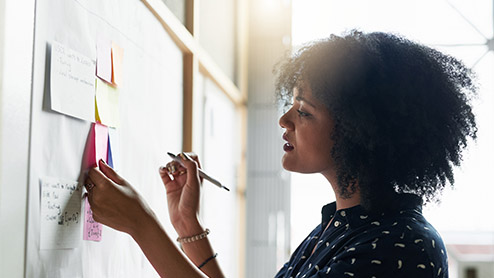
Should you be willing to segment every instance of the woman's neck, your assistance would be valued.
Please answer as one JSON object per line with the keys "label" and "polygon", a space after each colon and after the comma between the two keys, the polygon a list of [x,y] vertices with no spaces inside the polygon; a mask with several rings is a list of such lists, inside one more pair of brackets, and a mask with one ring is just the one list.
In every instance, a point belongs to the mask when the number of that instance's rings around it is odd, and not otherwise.
{"label": "woman's neck", "polygon": [[339,195],[335,189],[336,203],[336,209],[339,210],[352,207],[360,204],[360,195],[357,191],[354,193],[348,198],[344,198]]}
{"label": "woman's neck", "polygon": [[336,175],[326,174],[322,173],[331,185],[335,194],[336,200],[336,209],[339,210],[352,207],[360,204],[361,202],[360,196],[360,192],[358,188],[358,185],[356,185],[355,192],[352,193],[350,197],[343,197],[341,196],[339,191],[340,191],[337,185],[337,180]]}

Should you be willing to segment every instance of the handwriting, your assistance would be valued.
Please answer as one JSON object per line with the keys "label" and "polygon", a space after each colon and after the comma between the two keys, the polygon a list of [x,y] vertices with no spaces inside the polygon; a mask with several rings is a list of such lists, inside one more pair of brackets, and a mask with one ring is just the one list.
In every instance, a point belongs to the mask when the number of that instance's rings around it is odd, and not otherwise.
{"label": "handwriting", "polygon": [[81,196],[82,190],[80,185],[74,181],[65,181],[54,178],[45,178],[40,179],[41,189],[41,215],[40,219],[41,225],[41,249],[75,248],[80,240],[79,234],[81,223],[80,217],[81,203]]}

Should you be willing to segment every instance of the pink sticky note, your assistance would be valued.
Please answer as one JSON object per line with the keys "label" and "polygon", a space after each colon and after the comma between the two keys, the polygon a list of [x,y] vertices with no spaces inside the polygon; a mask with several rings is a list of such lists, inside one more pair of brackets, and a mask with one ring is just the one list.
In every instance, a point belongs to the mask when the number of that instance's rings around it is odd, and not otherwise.
{"label": "pink sticky note", "polygon": [[96,72],[97,76],[109,83],[113,82],[112,81],[112,44],[110,40],[102,38],[99,38],[97,45],[97,61]]}
{"label": "pink sticky note", "polygon": [[90,134],[88,139],[88,143],[86,151],[87,161],[87,168],[92,167],[98,167],[98,162],[101,158],[106,161],[107,157],[108,143],[108,127],[99,123],[93,123],[91,129]]}
{"label": "pink sticky note", "polygon": [[[101,124],[97,123],[93,123],[91,129],[88,140],[86,152],[86,167],[97,167],[99,159],[102,159],[106,161],[107,157],[108,147],[108,128]],[[84,240],[100,241],[102,234],[102,225],[94,220],[92,215],[92,211],[88,201],[85,197],[84,215],[83,236]]]}
{"label": "pink sticky note", "polygon": [[101,241],[102,237],[102,224],[101,224],[93,219],[93,215],[87,197],[85,199],[84,213],[83,238],[85,240],[97,241]]}
{"label": "pink sticky note", "polygon": [[102,159],[106,161],[107,157],[108,143],[108,127],[104,125],[97,123],[94,124],[95,138],[95,160],[96,162]]}
{"label": "pink sticky note", "polygon": [[112,83],[118,86],[122,86],[123,74],[123,56],[124,52],[122,48],[117,45],[116,43],[112,42],[112,48],[111,46],[112,52]]}

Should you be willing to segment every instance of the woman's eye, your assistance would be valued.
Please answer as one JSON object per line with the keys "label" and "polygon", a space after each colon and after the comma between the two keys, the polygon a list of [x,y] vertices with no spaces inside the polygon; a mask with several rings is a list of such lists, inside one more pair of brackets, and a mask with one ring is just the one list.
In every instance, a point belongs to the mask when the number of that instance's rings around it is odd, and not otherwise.
{"label": "woman's eye", "polygon": [[304,112],[298,109],[297,110],[297,111],[299,115],[299,116],[303,117],[307,117],[312,115],[311,114]]}

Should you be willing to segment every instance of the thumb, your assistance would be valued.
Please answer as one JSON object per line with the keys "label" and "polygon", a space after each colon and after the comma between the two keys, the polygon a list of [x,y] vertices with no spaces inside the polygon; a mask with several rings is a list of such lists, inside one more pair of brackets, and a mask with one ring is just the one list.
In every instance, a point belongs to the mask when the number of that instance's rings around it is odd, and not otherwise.
{"label": "thumb", "polygon": [[112,168],[107,164],[105,163],[103,159],[100,159],[99,162],[99,168],[104,175],[117,184],[122,185],[124,185],[125,182],[123,178],[122,178],[115,172],[113,168]]}
{"label": "thumb", "polygon": [[190,181],[196,180],[199,181],[198,166],[197,162],[191,158],[191,157],[184,153],[180,153],[179,155],[185,168],[187,169],[187,180]]}

